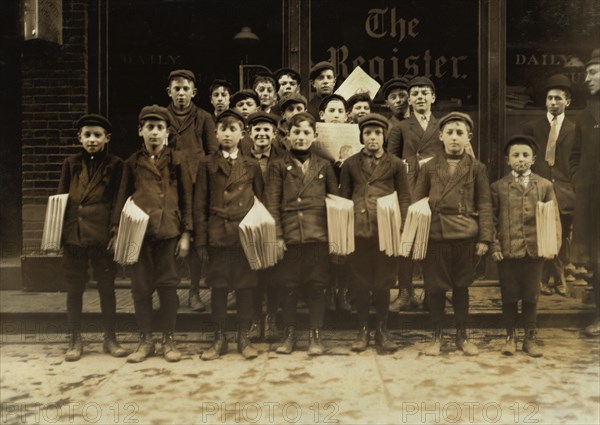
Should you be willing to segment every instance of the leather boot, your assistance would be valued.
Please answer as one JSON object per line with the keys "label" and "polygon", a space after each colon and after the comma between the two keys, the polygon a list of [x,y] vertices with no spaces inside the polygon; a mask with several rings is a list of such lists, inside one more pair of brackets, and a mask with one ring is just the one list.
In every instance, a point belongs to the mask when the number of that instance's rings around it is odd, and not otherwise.
{"label": "leather boot", "polygon": [[501,354],[509,356],[515,354],[517,341],[514,333],[514,329],[507,329],[507,336],[506,341],[501,350]]}
{"label": "leather boot", "polygon": [[470,356],[475,356],[479,354],[479,351],[476,345],[471,342],[468,338],[468,336],[466,328],[458,328],[457,331],[455,343],[457,348],[462,351],[465,355]]}
{"label": "leather boot", "polygon": [[138,363],[144,361],[148,357],[154,355],[155,349],[154,342],[152,338],[152,333],[140,333],[140,341],[136,351],[135,351],[127,357],[127,362],[132,363]]}
{"label": "leather boot", "polygon": [[243,331],[239,328],[237,338],[238,338],[237,343],[237,349],[240,354],[246,359],[253,359],[258,356],[258,352],[254,346],[252,345],[247,333],[247,332]]}
{"label": "leather boot", "polygon": [[173,332],[168,332],[163,334],[162,342],[162,346],[163,356],[167,362],[176,362],[180,361],[181,357],[181,353],[177,350],[175,342]]}
{"label": "leather boot", "polygon": [[189,292],[188,293],[188,307],[193,311],[198,312],[202,312],[206,311],[206,307],[205,305],[200,298],[198,290],[190,288]]}
{"label": "leather boot", "polygon": [[382,322],[378,322],[375,331],[375,345],[379,348],[384,351],[394,351],[398,348],[392,337],[389,334],[386,327],[386,324]]}
{"label": "leather boot", "polygon": [[65,355],[65,361],[77,361],[81,358],[83,351],[83,344],[80,330],[78,329],[76,330],[72,330],[68,349]]}
{"label": "leather boot", "polygon": [[548,286],[548,282],[541,282],[540,285],[540,293],[543,295],[551,295],[554,293],[553,289]]}
{"label": "leather boot", "polygon": [[114,357],[125,357],[131,353],[130,351],[122,347],[117,341],[114,332],[108,332],[104,334],[103,348],[103,352],[109,354]]}
{"label": "leather boot", "polygon": [[286,329],[284,341],[276,350],[276,353],[281,354],[291,354],[295,347],[297,339],[296,330],[295,326],[290,326]]}
{"label": "leather boot", "polygon": [[398,296],[390,305],[389,310],[392,311],[405,311],[409,310],[411,306],[409,288],[400,288]]}
{"label": "leather boot", "polygon": [[320,329],[310,329],[309,334],[309,340],[308,355],[313,356],[322,355],[324,352],[324,347],[321,341],[321,333]]}
{"label": "leather boot", "polygon": [[366,350],[368,346],[369,340],[369,331],[367,325],[361,325],[358,332],[357,336],[350,349],[355,352],[362,352]]}
{"label": "leather boot", "polygon": [[336,298],[335,289],[333,288],[328,288],[326,292],[326,306],[327,310],[331,311],[335,311],[336,309]]}
{"label": "leather boot", "polygon": [[432,336],[432,340],[423,353],[428,356],[438,356],[441,354],[442,336],[443,338],[442,327],[435,327]]}
{"label": "leather boot", "polygon": [[542,357],[543,353],[539,347],[537,343],[537,329],[527,329],[525,332],[525,337],[523,343],[523,352],[527,353],[529,356],[537,358],[538,357]]}
{"label": "leather boot", "polygon": [[207,350],[202,353],[201,358],[203,360],[214,360],[227,353],[228,349],[227,339],[225,333],[222,328],[216,328],[214,335],[214,341],[211,347]]}
{"label": "leather boot", "polygon": [[342,311],[348,313],[352,312],[352,307],[350,301],[349,302],[348,292],[349,292],[347,288],[343,288],[338,290],[337,297],[337,307],[338,311]]}
{"label": "leather boot", "polygon": [[273,342],[277,340],[279,336],[279,331],[277,328],[276,319],[275,315],[270,315],[272,314],[266,313],[264,320],[264,337],[265,341],[269,342]]}
{"label": "leather boot", "polygon": [[248,338],[252,341],[256,341],[260,339],[262,331],[259,319],[253,319],[251,323],[250,328],[248,329],[246,334]]}

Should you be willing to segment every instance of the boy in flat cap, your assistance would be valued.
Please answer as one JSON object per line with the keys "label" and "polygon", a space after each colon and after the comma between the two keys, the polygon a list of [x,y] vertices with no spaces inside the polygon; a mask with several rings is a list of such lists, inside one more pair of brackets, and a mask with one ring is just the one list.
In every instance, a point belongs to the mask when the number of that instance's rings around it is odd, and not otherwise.
{"label": "boy in flat cap", "polygon": [[[192,100],[197,94],[195,74],[191,71],[184,69],[171,71],[168,80],[167,93],[171,99],[168,109],[173,119],[170,125],[170,134],[176,151],[180,152],[189,170],[192,183],[194,183],[200,158],[216,151],[217,147],[214,131],[214,123],[209,113],[195,105]],[[190,273],[190,289],[188,299],[189,307],[196,311],[204,311],[205,307],[199,296],[199,284],[201,273],[201,265],[193,252],[188,258],[188,262]]]}
{"label": "boy in flat cap", "polygon": [[274,76],[268,72],[260,72],[256,74],[253,82],[252,87],[259,97],[260,103],[260,110],[269,113],[276,113],[275,109],[277,102],[276,82]]}
{"label": "boy in flat cap", "polygon": [[344,97],[336,94],[332,94],[324,97],[319,106],[319,114],[318,116],[321,121],[327,123],[346,123],[348,119],[348,104]]}
{"label": "boy in flat cap", "polygon": [[228,81],[220,79],[215,79],[209,88],[209,96],[210,102],[213,107],[214,111],[212,115],[214,123],[219,114],[226,110],[230,108],[230,98],[233,93],[233,89],[232,85]]}
{"label": "boy in flat cap", "polygon": [[260,110],[260,99],[258,95],[254,90],[249,89],[245,89],[237,92],[232,96],[231,101],[232,109],[244,119],[244,130],[241,141],[239,143],[242,154],[248,156],[253,145],[252,139],[250,137],[246,132],[246,121],[250,115]]}
{"label": "boy in flat cap", "polygon": [[295,93],[299,93],[301,80],[300,74],[296,71],[290,68],[280,68],[274,72],[274,77],[277,83],[277,90],[278,96],[280,100],[290,95]]}
{"label": "boy in flat cap", "polygon": [[[569,248],[570,234],[575,204],[575,193],[570,179],[568,160],[573,143],[575,123],[565,116],[565,111],[571,101],[571,82],[566,76],[558,74],[548,78],[545,89],[545,102],[547,112],[544,116],[526,123],[523,128],[522,133],[535,139],[539,148],[539,152],[543,152],[544,156],[536,161],[533,167],[535,172],[540,176],[551,181],[554,185],[560,211],[560,218],[563,238],[559,255],[552,259],[544,261],[541,294],[550,296],[554,291],[563,296],[567,296],[567,286],[565,272],[565,266],[569,264]],[[549,288],[549,280],[552,276],[554,280],[554,288]]]}
{"label": "boy in flat cap", "polygon": [[[515,354],[517,341],[515,331],[518,312],[518,301],[522,301],[522,320],[525,330],[525,337],[522,348],[524,352],[533,357],[542,357],[542,352],[536,343],[536,312],[540,289],[539,283],[542,274],[543,260],[539,255],[537,249],[536,211],[538,202],[554,201],[556,206],[556,198],[552,182],[532,172],[530,167],[535,163],[538,147],[534,138],[526,135],[515,135],[509,139],[504,149],[506,160],[511,169],[508,175],[492,184],[491,189],[495,226],[494,240],[490,250],[492,259],[498,262],[498,270],[501,289],[503,318],[507,331],[507,340],[501,352],[506,355]],[[560,226],[557,205],[556,210],[557,226]]]}
{"label": "boy in flat cap", "polygon": [[336,82],[336,77],[334,67],[330,62],[323,61],[314,65],[310,72],[310,82],[311,86],[315,91],[315,96],[311,98],[307,108],[308,112],[312,114],[315,118],[319,118],[320,105],[324,97],[333,94]]}
{"label": "boy in flat cap", "polygon": [[127,362],[137,363],[154,354],[155,348],[152,333],[152,294],[157,290],[160,301],[160,321],[163,333],[162,344],[162,354],[169,363],[179,361],[181,356],[175,345],[174,335],[178,303],[176,289],[180,279],[177,269],[176,259],[182,259],[189,253],[192,228],[192,184],[189,171],[180,156],[167,144],[169,129],[173,119],[168,109],[155,105],[142,107],[138,120],[139,124],[138,133],[143,139],[143,147],[126,160],[112,221],[113,225],[118,228],[121,211],[127,199],[131,196],[136,205],[149,215],[149,220],[137,263],[133,264],[130,269],[132,294],[137,324],[140,332],[140,342],[136,351],[128,357]]}
{"label": "boy in flat cap", "polygon": [[390,110],[391,114],[388,120],[388,128],[386,136],[386,141],[389,140],[391,129],[405,119],[408,109],[408,79],[401,77],[397,77],[387,81],[381,88],[385,104]]}
{"label": "boy in flat cap", "polygon": [[309,355],[321,355],[324,351],[321,338],[325,309],[325,291],[329,283],[328,238],[325,198],[329,194],[338,194],[338,185],[331,164],[326,160],[311,153],[310,147],[316,138],[316,122],[311,114],[305,112],[294,115],[290,120],[290,149],[280,158],[271,164],[269,171],[269,183],[267,189],[267,208],[276,221],[278,243],[280,251],[286,251],[280,264],[281,270],[279,281],[282,286],[283,322],[285,329],[285,339],[276,351],[281,354],[290,354],[294,349],[296,342],[296,312],[300,291],[305,290],[307,294],[309,311]]}
{"label": "boy in flat cap", "polygon": [[306,111],[307,103],[307,99],[302,95],[298,93],[293,93],[280,100],[278,107],[282,117],[278,124],[277,133],[277,138],[275,145],[282,149],[288,149],[287,137],[289,129],[288,126],[289,120],[296,114]]}
{"label": "boy in flat cap", "polygon": [[468,115],[458,112],[450,112],[439,121],[439,139],[444,151],[423,165],[411,197],[413,203],[428,196],[431,210],[431,220],[427,251],[423,264],[424,281],[428,296],[430,315],[434,331],[431,344],[425,351],[426,355],[440,355],[443,323],[447,291],[452,291],[452,297],[456,327],[456,347],[467,355],[478,355],[478,349],[468,338],[467,332],[469,301],[468,289],[475,277],[475,256],[484,256],[493,237],[493,218],[490,191],[485,165],[466,153],[466,149],[472,137],[473,122]]}
{"label": "boy in flat cap", "polygon": [[234,110],[230,109],[220,114],[217,120],[217,139],[221,147],[217,152],[203,159],[199,168],[194,195],[193,215],[196,232],[195,242],[197,251],[202,260],[208,260],[206,282],[211,288],[211,299],[212,319],[215,327],[214,344],[201,355],[202,360],[215,360],[228,351],[227,342],[224,330],[227,310],[227,296],[230,289],[235,290],[237,306],[238,326],[237,344],[238,352],[248,359],[257,357],[258,353],[247,338],[252,318],[252,292],[257,284],[257,273],[251,269],[240,243],[239,232],[239,224],[253,206],[255,197],[263,198],[263,180],[260,166],[255,159],[242,155],[238,146],[244,132],[244,118]]}
{"label": "boy in flat cap", "polygon": [[352,274],[352,280],[359,325],[358,335],[351,348],[358,352],[366,350],[369,342],[369,331],[368,322],[371,294],[375,305],[377,320],[375,331],[375,342],[378,347],[387,351],[396,349],[396,345],[387,332],[387,319],[390,300],[390,289],[395,284],[396,276],[397,258],[388,256],[379,250],[377,223],[377,198],[396,192],[403,221],[406,217],[408,207],[410,203],[410,198],[405,167],[402,160],[384,151],[385,135],[388,123],[386,118],[378,114],[368,114],[359,121],[360,139],[364,147],[361,151],[347,159],[342,167],[340,190],[342,196],[354,201],[355,251],[348,260]]}
{"label": "boy in flat cap", "polygon": [[347,101],[348,109],[349,120],[353,123],[358,124],[361,118],[371,113],[372,105],[372,101],[368,93],[357,93],[349,98]]}
{"label": "boy in flat cap", "polygon": [[65,361],[78,361],[83,351],[81,328],[82,296],[89,278],[88,265],[90,263],[100,297],[104,335],[103,351],[117,357],[122,357],[130,354],[118,344],[115,337],[116,319],[116,302],[114,288],[116,268],[111,256],[114,240],[110,232],[110,219],[118,189],[123,167],[121,159],[107,152],[111,134],[111,124],[105,117],[95,114],[81,116],[77,123],[77,137],[82,146],[82,151],[67,158],[63,164],[57,194],[69,193],[63,227],[62,242],[64,246],[63,267],[68,290],[67,295],[67,306],[68,324],[71,338]]}
{"label": "boy in flat cap", "polygon": [[595,320],[584,331],[587,336],[600,336],[600,223],[597,212],[600,207],[600,191],[597,186],[600,178],[600,49],[594,49],[589,60],[586,64],[586,75],[585,82],[590,94],[586,107],[576,118],[575,138],[569,161],[571,174],[576,194],[575,212],[573,226],[572,256],[580,263],[591,266],[591,275],[586,279],[594,288],[597,311]]}

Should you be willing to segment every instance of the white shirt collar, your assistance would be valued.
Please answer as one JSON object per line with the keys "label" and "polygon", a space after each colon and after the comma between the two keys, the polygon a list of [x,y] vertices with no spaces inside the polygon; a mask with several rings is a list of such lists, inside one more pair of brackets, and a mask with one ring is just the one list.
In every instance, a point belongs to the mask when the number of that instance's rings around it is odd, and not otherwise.
{"label": "white shirt collar", "polygon": [[[556,116],[557,120],[557,125],[559,128],[562,124],[565,118],[565,113],[563,113]],[[548,112],[547,111],[547,115],[546,115],[549,122],[550,123],[551,123],[554,117],[554,115]]]}
{"label": "white shirt collar", "polygon": [[239,149],[236,149],[236,150],[229,152],[221,150],[222,154],[225,159],[228,159],[230,156],[233,160],[237,159],[239,151]]}

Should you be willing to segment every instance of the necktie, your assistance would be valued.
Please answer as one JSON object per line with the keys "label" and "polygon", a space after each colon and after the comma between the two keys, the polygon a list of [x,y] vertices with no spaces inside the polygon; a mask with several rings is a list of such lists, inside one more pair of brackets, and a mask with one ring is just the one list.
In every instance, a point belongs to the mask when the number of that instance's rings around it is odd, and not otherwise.
{"label": "necktie", "polygon": [[420,124],[424,131],[426,129],[428,124],[427,118],[424,114],[423,116],[422,114]]}
{"label": "necktie", "polygon": [[557,126],[557,118],[558,117],[554,116],[551,122],[550,132],[549,133],[546,152],[545,155],[545,159],[549,166],[554,166],[555,163],[556,143],[558,135]]}

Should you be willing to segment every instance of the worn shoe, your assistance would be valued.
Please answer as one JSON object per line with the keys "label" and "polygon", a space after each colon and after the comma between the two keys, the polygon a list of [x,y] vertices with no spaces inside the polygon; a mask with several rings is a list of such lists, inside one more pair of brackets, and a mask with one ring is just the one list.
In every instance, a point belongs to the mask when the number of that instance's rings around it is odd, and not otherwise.
{"label": "worn shoe", "polygon": [[457,348],[462,351],[465,355],[470,356],[477,356],[479,353],[477,346],[470,341],[467,334],[466,329],[458,329],[455,343]]}
{"label": "worn shoe", "polygon": [[540,293],[543,295],[552,295],[554,292],[552,288],[550,288],[546,282],[541,282],[540,285]]}
{"label": "worn shoe", "polygon": [[198,291],[190,289],[188,295],[188,307],[193,311],[198,312],[202,312],[206,311],[206,307],[204,303],[202,301],[199,295]]}
{"label": "worn shoe", "polygon": [[238,330],[238,334],[237,349],[240,354],[246,359],[253,359],[257,357],[259,353],[256,349],[251,343],[250,339],[248,337],[247,333],[240,330]]}
{"label": "worn shoe", "polygon": [[554,289],[556,293],[564,297],[567,297],[568,295],[568,286],[567,286],[565,281],[563,279],[563,282],[555,286]]}
{"label": "worn shoe", "polygon": [[428,356],[438,356],[441,354],[442,336],[442,329],[435,329],[433,332],[432,339],[430,343],[427,347],[422,353]]}
{"label": "worn shoe", "polygon": [[508,330],[507,332],[507,336],[506,341],[501,350],[501,353],[504,355],[510,356],[515,354],[516,350],[517,341],[514,335],[514,331]]}
{"label": "worn shoe", "polygon": [[131,352],[123,347],[118,343],[114,334],[108,334],[104,336],[103,347],[103,352],[111,355],[111,356],[119,358],[128,356]]}
{"label": "worn shoe", "polygon": [[309,332],[309,339],[308,356],[316,356],[324,354],[324,347],[321,341],[321,331],[318,329],[311,329]]}
{"label": "worn shoe", "polygon": [[375,334],[374,338],[376,347],[384,351],[395,351],[398,347],[391,336],[390,336],[384,323],[378,323],[375,330]]}
{"label": "worn shoe", "polygon": [[593,323],[587,326],[584,330],[584,334],[587,336],[591,337],[595,337],[600,336],[600,319],[597,318]]}
{"label": "worn shoe", "polygon": [[362,352],[366,350],[368,346],[369,342],[369,331],[367,325],[363,325],[359,327],[358,334],[356,338],[351,347],[351,350],[355,352]]}
{"label": "worn shoe", "polygon": [[276,320],[276,316],[266,313],[264,320],[264,326],[263,328],[265,341],[272,342],[276,341],[279,337],[279,331],[277,327]]}
{"label": "worn shoe", "polygon": [[177,362],[181,360],[181,354],[179,350],[177,350],[175,342],[173,333],[164,333],[162,341],[162,348],[163,356],[167,362]]}
{"label": "worn shoe", "polygon": [[408,288],[400,288],[399,293],[397,298],[391,302],[389,309],[391,311],[408,311],[411,307],[410,293]]}
{"label": "worn shoe", "polygon": [[282,344],[276,349],[276,353],[281,354],[291,354],[295,347],[297,339],[296,330],[295,326],[291,326],[286,329],[285,338]]}
{"label": "worn shoe", "polygon": [[539,347],[537,343],[537,329],[530,329],[526,330],[522,350],[530,356],[536,358],[543,356],[543,352]]}
{"label": "worn shoe", "polygon": [[261,330],[260,320],[256,319],[253,319],[251,323],[250,327],[247,332],[247,337],[252,341],[256,341],[260,339],[261,338],[262,328]]}
{"label": "worn shoe", "polygon": [[214,341],[211,347],[207,350],[202,353],[200,357],[201,359],[206,361],[218,359],[221,356],[227,353],[228,347],[226,336],[222,329],[216,329],[214,337]]}
{"label": "worn shoe", "polygon": [[349,313],[352,311],[352,307],[349,298],[348,293],[349,293],[348,289],[344,288],[343,289],[339,289],[337,293],[337,310]]}
{"label": "worn shoe", "polygon": [[147,358],[155,354],[155,348],[154,343],[152,339],[152,334],[146,334],[142,333],[140,336],[140,341],[138,346],[136,350],[127,357],[127,362],[132,363],[138,363],[143,361]]}
{"label": "worn shoe", "polygon": [[77,361],[81,358],[83,351],[83,344],[81,335],[80,331],[74,331],[71,333],[71,337],[68,349],[65,355],[65,361]]}

